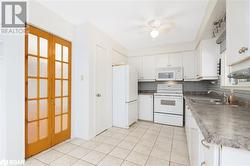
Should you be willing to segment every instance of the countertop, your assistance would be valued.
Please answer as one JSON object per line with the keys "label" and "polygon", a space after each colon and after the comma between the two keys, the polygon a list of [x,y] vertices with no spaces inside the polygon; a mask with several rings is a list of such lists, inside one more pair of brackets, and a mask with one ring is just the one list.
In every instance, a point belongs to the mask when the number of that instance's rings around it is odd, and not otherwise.
{"label": "countertop", "polygon": [[201,103],[193,103],[191,99],[194,98],[211,98],[207,96],[189,95],[185,95],[185,100],[191,110],[192,114],[196,121],[205,139],[208,143],[220,145],[228,147],[237,148],[250,151],[250,108],[238,106],[238,107],[227,105],[213,105]]}

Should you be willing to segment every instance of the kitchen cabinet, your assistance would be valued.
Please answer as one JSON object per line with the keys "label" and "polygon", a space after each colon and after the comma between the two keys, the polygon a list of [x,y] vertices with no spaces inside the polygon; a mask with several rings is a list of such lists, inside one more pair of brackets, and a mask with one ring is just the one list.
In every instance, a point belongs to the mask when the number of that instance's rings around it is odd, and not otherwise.
{"label": "kitchen cabinet", "polygon": [[155,57],[153,56],[142,56],[140,57],[129,57],[128,63],[133,66],[135,67],[138,72],[138,77],[139,81],[155,81]]}
{"label": "kitchen cabinet", "polygon": [[183,53],[182,60],[183,58],[183,63],[184,77],[184,81],[196,81],[197,79],[196,80],[197,74],[197,64],[196,66],[197,61],[197,57],[194,51],[192,52],[187,52]]}
{"label": "kitchen cabinet", "polygon": [[215,38],[212,39],[202,40],[199,45],[197,54],[198,54],[197,58],[198,72],[197,78],[201,80],[211,80],[218,79],[217,68],[218,59],[219,55],[219,46],[216,42]]}
{"label": "kitchen cabinet", "polygon": [[169,58],[168,54],[163,54],[159,55],[156,55],[155,58],[155,64],[156,68],[161,68],[168,67],[169,63]]}
{"label": "kitchen cabinet", "polygon": [[143,56],[142,59],[142,78],[140,78],[146,81],[148,80],[149,81],[155,81],[155,56]]}
{"label": "kitchen cabinet", "polygon": [[129,65],[131,65],[137,70],[138,74],[138,79],[142,79],[143,75],[142,66],[142,57],[129,57],[128,60]]}
{"label": "kitchen cabinet", "polygon": [[249,166],[250,164],[250,152],[246,150],[239,149],[227,147],[222,146],[208,143],[205,141],[204,137],[197,124],[188,105],[186,103],[185,110],[185,128],[187,140],[188,150],[190,161],[190,165],[195,166],[245,166]]}
{"label": "kitchen cabinet", "polygon": [[172,54],[168,54],[156,55],[156,61],[155,59],[156,63],[156,68],[169,67],[182,67],[182,54],[180,53],[174,53]]}
{"label": "kitchen cabinet", "polygon": [[169,57],[169,62],[168,66],[171,67],[182,67],[183,66],[182,61],[182,53],[173,53],[175,54],[170,54]]}
{"label": "kitchen cabinet", "polygon": [[[248,0],[243,0],[239,1],[235,0],[227,0],[226,3],[226,15],[227,19],[226,24],[227,29],[226,36],[226,42],[227,48],[226,53],[229,66],[237,63],[245,59],[250,58],[250,5],[250,1]],[[243,48],[247,48],[249,49],[244,52],[238,52]]]}
{"label": "kitchen cabinet", "polygon": [[243,150],[232,148],[226,147],[222,147],[221,150],[221,166],[249,166],[250,164],[250,153],[249,151]]}
{"label": "kitchen cabinet", "polygon": [[139,118],[140,120],[153,121],[153,94],[139,94]]}
{"label": "kitchen cabinet", "polygon": [[192,116],[192,114],[187,105],[186,107],[186,112],[185,117],[186,127],[185,125],[186,132],[188,149],[190,161],[190,164],[193,166],[198,166],[202,165],[205,161],[205,148],[203,144],[202,143],[204,139],[202,134],[198,126],[195,121],[195,120]]}

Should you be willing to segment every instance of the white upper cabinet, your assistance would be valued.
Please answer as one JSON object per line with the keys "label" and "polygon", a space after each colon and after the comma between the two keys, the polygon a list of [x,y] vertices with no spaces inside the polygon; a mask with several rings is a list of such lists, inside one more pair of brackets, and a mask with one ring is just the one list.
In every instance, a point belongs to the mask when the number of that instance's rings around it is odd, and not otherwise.
{"label": "white upper cabinet", "polygon": [[153,56],[145,56],[141,57],[129,57],[129,61],[128,59],[129,65],[130,65],[134,66],[138,72],[138,77],[139,81],[154,81],[155,79],[155,57]]}
{"label": "white upper cabinet", "polygon": [[168,67],[169,63],[169,56],[166,54],[162,54],[160,55],[156,55],[155,58],[155,67],[158,68]]}
{"label": "white upper cabinet", "polygon": [[137,70],[138,74],[138,79],[142,79],[143,75],[142,70],[142,57],[129,57],[128,60],[129,65],[131,65]]}
{"label": "white upper cabinet", "polygon": [[177,53],[173,54],[170,54],[169,57],[169,62],[168,66],[173,67],[182,67],[183,66],[182,63],[182,53]]}
{"label": "white upper cabinet", "polygon": [[216,42],[215,38],[212,39],[204,40],[201,41],[199,46],[198,49],[197,66],[198,64],[198,76],[197,74],[198,79],[210,80],[217,79],[218,79],[217,68],[218,59],[219,55],[219,46]]}
{"label": "white upper cabinet", "polygon": [[196,80],[197,74],[196,70],[197,66],[196,63],[197,65],[196,60],[197,62],[197,57],[195,53],[196,52],[185,52],[182,57],[183,63],[184,77],[184,81],[192,81]]}
{"label": "white upper cabinet", "polygon": [[[227,0],[226,5],[226,15],[227,19],[226,24],[227,30],[226,35],[227,49],[226,51],[228,63],[230,65],[232,65],[241,61],[247,58],[250,58],[250,27],[249,22],[250,24],[250,1],[248,0]],[[245,51],[240,51],[243,50],[245,48],[249,49]]]}
{"label": "white upper cabinet", "polygon": [[142,78],[140,78],[146,81],[151,81],[153,80],[154,82],[155,78],[155,56],[143,56],[142,59]]}

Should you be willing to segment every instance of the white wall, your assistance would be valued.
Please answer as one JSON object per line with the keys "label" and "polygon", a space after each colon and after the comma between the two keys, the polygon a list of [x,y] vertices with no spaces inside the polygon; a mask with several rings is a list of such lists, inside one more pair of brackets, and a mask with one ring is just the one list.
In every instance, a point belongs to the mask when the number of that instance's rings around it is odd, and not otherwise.
{"label": "white wall", "polygon": [[1,137],[3,137],[5,147],[5,151],[3,155],[4,155],[6,159],[24,159],[24,151],[25,147],[24,136],[25,135],[24,128],[25,96],[24,87],[25,83],[24,78],[24,59],[25,61],[24,54],[24,35],[2,35],[0,40],[4,41],[3,42],[3,51],[4,65],[6,73],[1,81],[4,85],[4,90],[3,94],[4,100],[4,112],[0,112],[2,113],[5,119],[5,129],[3,129],[5,133],[1,133]]}
{"label": "white wall", "polygon": [[0,77],[1,75],[0,80],[0,132],[2,136],[0,138],[0,160],[5,158],[6,148],[6,120],[5,122],[6,118],[5,97],[5,67],[4,58],[3,43],[2,39],[0,39]]}
{"label": "white wall", "polygon": [[[75,85],[72,90],[72,117],[73,137],[79,137],[85,139],[89,139],[95,136],[95,71],[95,48],[97,44],[107,49],[108,53],[107,61],[109,68],[107,73],[103,73],[107,76],[107,108],[109,112],[107,116],[108,118],[109,127],[113,126],[112,125],[112,63],[120,63],[127,60],[126,56],[127,52],[126,49],[92,24],[88,23],[79,25],[76,29],[73,51],[74,56],[72,60],[73,62],[73,71],[72,84]],[[115,49],[119,54],[114,56],[113,54]]]}
{"label": "white wall", "polygon": [[75,27],[63,18],[57,15],[57,14],[43,6],[42,4],[34,0],[29,0],[28,3],[28,12],[27,23],[40,28],[41,29],[46,31],[63,38],[68,40],[72,41],[72,40],[74,36],[74,29]]}

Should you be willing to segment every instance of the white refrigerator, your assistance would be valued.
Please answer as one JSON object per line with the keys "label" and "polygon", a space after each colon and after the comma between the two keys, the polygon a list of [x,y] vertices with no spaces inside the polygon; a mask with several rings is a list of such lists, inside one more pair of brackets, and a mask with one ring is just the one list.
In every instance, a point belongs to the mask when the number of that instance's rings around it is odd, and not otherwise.
{"label": "white refrigerator", "polygon": [[138,75],[136,71],[132,66],[126,65],[121,65],[119,66],[114,66],[113,69],[113,126],[118,127],[125,128],[129,128],[129,126],[138,120]]}

